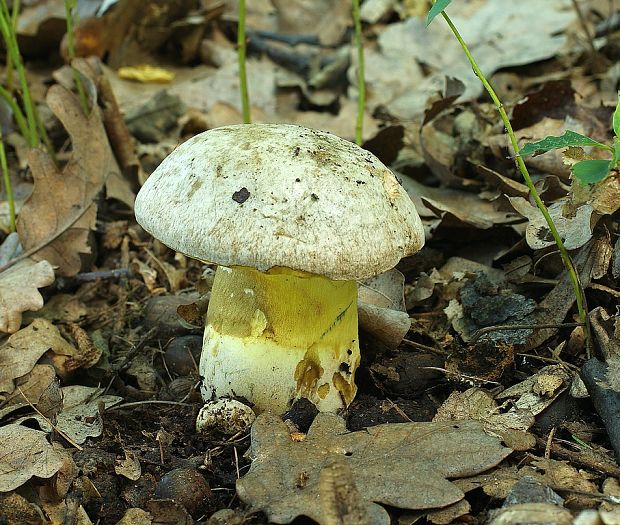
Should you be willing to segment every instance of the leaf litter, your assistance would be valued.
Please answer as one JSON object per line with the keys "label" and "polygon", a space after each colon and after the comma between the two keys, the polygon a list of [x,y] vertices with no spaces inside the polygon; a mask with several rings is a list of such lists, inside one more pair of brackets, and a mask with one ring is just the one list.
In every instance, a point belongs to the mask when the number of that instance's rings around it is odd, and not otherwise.
{"label": "leaf litter", "polygon": [[[368,95],[364,126],[365,145],[393,168],[423,217],[427,248],[399,265],[386,282],[360,285],[361,341],[367,348],[358,376],[359,396],[339,422],[294,406],[282,421],[262,414],[251,434],[195,436],[194,421],[200,405],[197,370],[201,343],[197,330],[208,302],[209,278],[200,264],[172,252],[143,233],[130,216],[136,189],[169,152],[189,136],[218,125],[241,122],[234,29],[238,16],[236,3],[186,0],[151,10],[146,1],[123,0],[107,7],[81,5],[76,31],[77,56],[98,56],[105,64],[78,59],[73,63],[85,80],[93,111],[86,117],[75,98],[72,69],[34,66],[33,54],[57,48],[67,58],[62,1],[22,9],[17,21],[31,86],[56,150],[57,165],[43,152],[29,150],[8,118],[6,144],[10,176],[16,188],[20,236],[8,235],[5,194],[0,192],[0,331],[8,334],[0,342],[0,431],[9,434],[0,494],[0,518],[19,523],[15,508],[40,509],[27,519],[63,523],[75,515],[77,523],[239,522],[266,523],[266,515],[308,515],[323,523],[411,523],[424,517],[433,524],[472,520],[500,523],[510,519],[564,521],[595,516],[605,522],[619,511],[612,481],[620,476],[613,454],[615,430],[605,400],[617,394],[618,288],[618,176],[614,173],[596,184],[580,185],[570,178],[574,163],[608,158],[592,142],[572,140],[563,151],[525,158],[537,186],[571,251],[586,293],[596,335],[595,361],[587,361],[582,326],[575,326],[574,294],[540,215],[517,174],[494,108],[488,103],[459,48],[439,18],[426,30],[424,2],[362,1]],[[576,132],[609,145],[618,73],[608,60],[618,33],[610,22],[590,47],[579,14],[569,0],[498,8],[492,1],[451,2],[448,9],[510,112],[521,145]],[[248,68],[253,120],[299,123],[353,139],[357,90],[357,55],[349,37],[350,13],[342,3],[324,0],[313,5],[302,2],[253,2],[248,5]],[[181,466],[209,483],[212,495],[184,503],[156,499],[167,473]],[[436,455],[437,443],[453,453],[466,435],[481,438],[480,458],[497,455],[479,469],[459,470],[471,454]],[[137,83],[122,78],[122,65],[144,72],[146,64],[166,73],[167,84]],[[578,3],[590,30],[610,14],[606,3]],[[434,428],[411,446],[403,428]],[[252,503],[230,505],[236,484]],[[276,480],[258,490],[255,474],[262,470]],[[194,311],[190,326],[176,313],[179,303]],[[592,373],[588,393],[575,372]],[[157,301],[157,320],[148,312]],[[161,104],[169,114],[152,114]]]}

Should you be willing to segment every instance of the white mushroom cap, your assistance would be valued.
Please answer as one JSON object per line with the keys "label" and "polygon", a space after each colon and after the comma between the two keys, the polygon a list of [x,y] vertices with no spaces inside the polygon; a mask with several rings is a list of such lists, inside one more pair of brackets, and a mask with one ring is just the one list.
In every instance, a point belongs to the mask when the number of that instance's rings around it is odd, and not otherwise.
{"label": "white mushroom cap", "polygon": [[335,280],[367,278],[391,268],[403,257],[417,252],[425,241],[420,219],[411,200],[394,176],[373,154],[347,141],[328,133],[292,125],[270,124],[250,124],[216,128],[200,134],[184,143],[168,156],[147,180],[136,199],[135,214],[138,221],[146,230],[169,247],[197,259],[227,266],[246,266],[265,271],[273,267],[285,267],[325,276]]}

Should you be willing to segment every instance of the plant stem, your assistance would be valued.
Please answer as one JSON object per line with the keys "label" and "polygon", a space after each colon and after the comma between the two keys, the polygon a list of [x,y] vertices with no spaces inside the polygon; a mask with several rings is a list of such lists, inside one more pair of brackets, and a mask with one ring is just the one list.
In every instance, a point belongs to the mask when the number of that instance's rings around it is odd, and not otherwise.
{"label": "plant stem", "polygon": [[6,157],[2,132],[0,128],[0,170],[1,168],[9,208],[10,226],[10,231],[15,232],[16,230],[16,218],[14,198]]}
{"label": "plant stem", "polygon": [[0,31],[5,42],[7,51],[18,74],[26,116],[28,131],[26,138],[30,146],[34,147],[38,146],[40,142],[36,124],[35,109],[30,93],[25,71],[19,50],[14,29],[11,25],[11,20],[6,2],[6,0],[1,0],[0,19]]}
{"label": "plant stem", "polygon": [[363,122],[365,110],[365,84],[364,61],[364,53],[362,37],[362,32],[360,14],[360,4],[359,0],[353,0],[353,14],[355,33],[355,42],[357,49],[358,64],[357,71],[358,97],[358,109],[357,114],[355,136],[356,144],[361,145],[363,140]]}
{"label": "plant stem", "polygon": [[29,131],[27,123],[25,118],[21,109],[15,100],[9,92],[5,88],[0,85],[0,97],[2,97],[9,106],[13,114],[13,117],[23,137],[27,139]]}
{"label": "plant stem", "polygon": [[589,318],[586,309],[586,298],[573,262],[564,245],[560,235],[546,207],[539,195],[530,176],[526,166],[522,158],[519,154],[520,147],[503,104],[485,76],[478,66],[467,45],[447,14],[442,12],[443,17],[463,49],[471,65],[474,72],[481,82],[499,111],[501,117],[510,140],[512,147],[516,154],[515,161],[517,167],[521,173],[528,188],[537,206],[545,220],[556,244],[565,267],[568,272],[573,287],[580,319],[585,327],[585,338],[588,355],[590,357],[591,332]]}
{"label": "plant stem", "polygon": [[[7,55],[6,62],[6,83],[8,91],[12,91],[13,87],[13,63],[10,55]],[[20,6],[20,0],[14,0],[13,5],[13,9],[11,15],[11,26],[14,33],[16,30],[17,17],[19,12]]]}
{"label": "plant stem", "polygon": [[238,55],[239,78],[242,110],[243,122],[247,124],[251,122],[249,99],[248,90],[246,68],[246,29],[245,25],[246,13],[246,6],[245,0],[239,0],[238,31],[237,47]]}
{"label": "plant stem", "polygon": [[[67,49],[72,62],[75,58],[75,52],[73,28],[73,10],[76,4],[76,0],[64,0],[66,18],[67,36]],[[86,115],[90,114],[90,109],[88,100],[82,79],[78,71],[71,65],[74,80],[82,108]]]}

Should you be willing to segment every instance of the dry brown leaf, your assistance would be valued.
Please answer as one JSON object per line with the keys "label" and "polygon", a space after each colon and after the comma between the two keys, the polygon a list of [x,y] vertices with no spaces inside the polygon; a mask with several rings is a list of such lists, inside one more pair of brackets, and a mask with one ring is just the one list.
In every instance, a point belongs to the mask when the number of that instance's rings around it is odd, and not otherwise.
{"label": "dry brown leaf", "polygon": [[319,491],[321,508],[324,518],[325,525],[369,525],[370,521],[362,499],[357,490],[351,468],[341,459],[325,466],[321,469],[319,481]]}
{"label": "dry brown leaf", "polygon": [[139,479],[142,473],[141,467],[138,456],[130,450],[124,449],[125,458],[116,460],[114,469],[117,475],[121,475],[130,480],[135,481]]}
{"label": "dry brown leaf", "polygon": [[411,326],[411,320],[406,311],[404,297],[404,283],[405,279],[402,273],[395,269],[393,269],[361,282],[358,291],[358,314],[360,328],[380,341],[391,349],[396,348],[401,343]]}
{"label": "dry brown leaf", "polygon": [[[107,395],[101,395],[104,390],[80,385],[71,385],[60,389],[62,394],[63,406],[57,417],[56,428],[60,430],[75,443],[80,444],[84,443],[88,437],[98,437],[103,430],[103,422],[100,411],[119,403],[122,398],[117,396]],[[18,423],[26,420],[35,419],[44,431],[51,432],[52,428],[47,419],[37,414],[33,416],[26,416],[17,420]]]}
{"label": "dry brown leaf", "polygon": [[[572,250],[582,246],[592,238],[592,229],[596,222],[596,218],[592,216],[594,211],[591,204],[583,204],[575,210],[573,216],[566,217],[564,211],[566,204],[566,199],[561,199],[548,206],[548,210],[567,250]],[[555,244],[546,221],[539,209],[531,204],[525,199],[521,197],[508,197],[510,203],[518,213],[528,218],[528,224],[526,230],[526,240],[529,246],[534,249],[546,248]]]}
{"label": "dry brown leaf", "polygon": [[504,443],[515,450],[523,451],[534,447],[536,443],[535,437],[526,431],[534,424],[535,420],[533,416],[529,411],[512,408],[510,411],[501,413],[493,397],[488,391],[478,388],[471,388],[464,392],[453,392],[438,409],[433,421],[474,420],[482,423],[486,431],[502,437]]}
{"label": "dry brown leaf", "polygon": [[54,280],[54,272],[50,263],[44,260],[36,262],[31,259],[26,259],[0,273],[0,332],[14,333],[20,328],[22,320],[22,311],[37,310],[43,307],[43,298],[38,291],[38,288],[50,285]]}
{"label": "dry brown leaf", "polygon": [[66,353],[75,352],[74,348],[62,338],[57,328],[45,319],[35,319],[29,326],[11,335],[8,339],[0,348],[0,391],[13,392],[13,380],[23,376],[31,371],[35,364],[44,353],[50,350],[56,353]]}
{"label": "dry brown leaf", "polygon": [[35,365],[32,371],[16,380],[16,387],[13,391],[2,403],[2,409],[0,409],[0,419],[15,410],[31,404],[36,405],[40,397],[56,377],[53,367],[49,365]]}
{"label": "dry brown leaf", "polygon": [[447,479],[473,475],[495,466],[510,453],[510,449],[503,447],[498,439],[486,434],[479,423],[469,422],[383,424],[358,432],[347,432],[344,420],[335,414],[321,413],[315,419],[303,441],[294,443],[286,426],[279,417],[266,413],[259,415],[252,428],[251,455],[254,459],[249,472],[236,482],[239,498],[250,505],[252,511],[264,510],[270,520],[279,523],[288,523],[301,514],[323,524],[327,523],[320,507],[320,472],[326,466],[343,460],[351,471],[363,506],[375,525],[389,524],[389,516],[377,503],[411,509],[425,509],[443,507],[461,500],[464,494]]}
{"label": "dry brown leaf", "polygon": [[511,525],[517,523],[552,523],[556,525],[570,525],[572,522],[572,515],[569,510],[553,504],[544,502],[534,502],[532,503],[524,503],[512,505],[499,509],[494,509],[489,512],[489,517],[492,518],[488,525]]}
{"label": "dry brown leaf", "polygon": [[90,232],[95,226],[97,207],[95,201],[114,165],[113,158],[99,111],[95,105],[88,116],[84,115],[77,97],[63,87],[56,85],[51,87],[46,98],[47,104],[66,128],[72,140],[73,149],[71,157],[61,173],[47,153],[37,149],[32,150],[29,156],[29,162],[35,182],[33,192],[20,213],[17,227],[25,250],[49,243],[35,254],[36,259],[45,259],[58,266],[60,275],[74,275],[80,271],[83,254],[91,254],[91,249],[88,243]]}
{"label": "dry brown leaf", "polygon": [[33,476],[48,478],[55,474],[61,467],[63,463],[62,459],[48,442],[45,433],[15,424],[0,427],[0,492],[7,492],[18,488]]}

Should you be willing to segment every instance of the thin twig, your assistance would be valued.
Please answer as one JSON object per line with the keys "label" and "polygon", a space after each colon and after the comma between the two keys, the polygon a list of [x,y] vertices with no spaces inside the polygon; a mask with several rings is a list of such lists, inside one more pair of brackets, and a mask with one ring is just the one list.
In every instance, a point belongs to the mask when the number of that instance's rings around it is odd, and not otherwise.
{"label": "thin twig", "polygon": [[594,45],[594,41],[587,24],[587,22],[581,9],[577,1],[578,0],[571,0],[575,11],[578,17],[581,26],[586,36],[590,50],[593,55],[596,55],[596,49]]}
{"label": "thin twig", "polygon": [[115,405],[105,409],[107,411],[131,407],[148,404],[157,404],[168,405],[181,406],[192,407],[196,405],[194,404],[186,403],[174,401],[162,400],[142,400],[144,401],[131,402]]}
{"label": "thin twig", "polygon": [[577,323],[561,323],[539,324],[516,324],[496,325],[482,328],[474,332],[471,338],[471,341],[476,341],[483,335],[496,331],[507,330],[539,329],[548,328],[571,328],[584,326],[584,323],[579,322]]}
{"label": "thin twig", "polygon": [[137,354],[145,347],[147,342],[151,340],[156,334],[158,330],[158,327],[154,327],[147,332],[141,339],[125,356],[121,362],[114,365],[110,367],[110,372],[106,375],[110,376],[114,376],[125,369]]}

